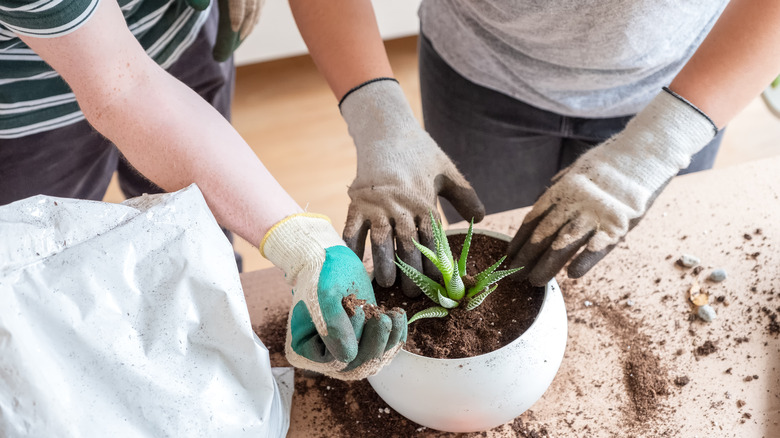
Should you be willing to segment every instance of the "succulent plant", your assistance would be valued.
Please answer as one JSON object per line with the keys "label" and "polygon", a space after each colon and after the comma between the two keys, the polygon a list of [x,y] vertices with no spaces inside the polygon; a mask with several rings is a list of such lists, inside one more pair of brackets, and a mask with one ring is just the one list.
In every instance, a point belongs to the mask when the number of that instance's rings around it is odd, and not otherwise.
{"label": "succulent plant", "polygon": [[431,211],[431,222],[433,230],[434,246],[432,250],[414,240],[414,244],[423,255],[431,261],[442,274],[443,285],[420,272],[397,257],[396,265],[419,287],[425,295],[437,305],[414,314],[408,321],[408,325],[421,318],[439,318],[447,316],[450,310],[462,305],[465,310],[472,310],[478,307],[496,289],[498,281],[522,269],[523,267],[505,270],[496,270],[506,258],[506,255],[494,264],[471,278],[469,284],[474,284],[467,288],[463,278],[467,278],[466,263],[473,233],[473,218],[470,224],[459,259],[456,263],[453,257],[448,240],[441,223],[435,220]]}

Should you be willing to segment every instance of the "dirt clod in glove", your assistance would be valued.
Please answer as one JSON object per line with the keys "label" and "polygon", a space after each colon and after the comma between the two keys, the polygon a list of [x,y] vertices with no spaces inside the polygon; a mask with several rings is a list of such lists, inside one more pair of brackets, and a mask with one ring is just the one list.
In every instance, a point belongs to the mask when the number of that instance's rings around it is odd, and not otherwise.
{"label": "dirt clod in glove", "polygon": [[342,304],[344,298],[351,295],[372,305],[377,305],[370,278],[361,261],[344,243],[325,216],[303,213],[285,218],[269,230],[260,246],[262,254],[285,272],[287,281],[293,285],[293,301],[290,312],[286,342],[286,357],[292,365],[344,380],[362,379],[376,373],[395,356],[407,339],[407,320],[405,312],[392,310],[367,318],[362,306],[350,309],[351,317]]}
{"label": "dirt clod in glove", "polygon": [[[370,229],[375,278],[381,286],[388,287],[396,281],[395,255],[416,269],[435,277],[435,267],[428,263],[424,267],[421,255],[413,244],[415,240],[430,248],[433,244],[430,211],[438,221],[437,197],[441,196],[450,201],[464,219],[479,222],[485,215],[484,207],[472,188],[452,162],[416,120],[401,88],[394,79],[381,78],[368,82],[349,92],[342,100],[340,108],[357,149],[357,175],[348,191],[351,201],[343,236],[346,244],[362,258],[366,237]],[[419,295],[420,291],[408,278],[402,277],[403,290],[409,296]]]}
{"label": "dirt clod in glove", "polygon": [[525,266],[523,272],[534,285],[540,286],[546,283],[572,258],[568,271],[569,276],[575,278],[582,276],[613,249],[638,222],[672,177],[689,164],[691,157],[713,139],[718,130],[713,122],[700,110],[668,89],[664,89],[653,101],[632,120],[622,132],[587,152],[553,179],[553,184],[537,201],[510,244],[508,254],[513,266]]}

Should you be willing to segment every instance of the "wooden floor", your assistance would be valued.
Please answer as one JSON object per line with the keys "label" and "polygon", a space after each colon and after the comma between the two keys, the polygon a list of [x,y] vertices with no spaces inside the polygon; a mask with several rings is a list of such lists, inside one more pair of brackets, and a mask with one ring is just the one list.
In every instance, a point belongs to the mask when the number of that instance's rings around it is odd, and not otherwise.
{"label": "wooden floor", "polygon": [[[339,233],[343,227],[349,202],[347,187],[354,177],[356,162],[354,147],[338,110],[336,99],[308,56],[302,56],[238,68],[235,98],[233,108],[233,124],[251,146],[266,166],[300,205],[310,211],[328,215]],[[780,120],[771,115],[759,97],[729,125],[715,167],[722,167],[773,155],[780,153]],[[410,37],[387,42],[387,48],[395,75],[399,80],[418,118],[421,113],[417,72],[416,38]],[[234,246],[244,256],[244,270],[249,271],[271,266],[251,245],[239,239]],[[110,202],[121,202],[122,199],[114,180],[105,199]]]}

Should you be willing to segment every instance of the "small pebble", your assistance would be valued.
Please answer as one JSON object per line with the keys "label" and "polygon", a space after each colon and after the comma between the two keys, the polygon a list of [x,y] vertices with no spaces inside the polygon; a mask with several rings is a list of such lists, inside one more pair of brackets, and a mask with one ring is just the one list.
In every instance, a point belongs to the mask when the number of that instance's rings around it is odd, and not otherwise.
{"label": "small pebble", "polygon": [[634,305],[634,301],[630,299],[628,299],[625,304],[630,307]]}
{"label": "small pebble", "polygon": [[682,266],[689,268],[695,267],[695,266],[699,265],[700,261],[700,259],[695,256],[688,254],[683,254],[678,261]]}
{"label": "small pebble", "polygon": [[697,313],[700,318],[706,322],[710,322],[714,320],[717,316],[715,310],[709,305],[704,305],[699,307]]}
{"label": "small pebble", "polygon": [[587,307],[593,306],[592,305],[593,303],[591,301],[585,300],[584,302],[584,306]]}
{"label": "small pebble", "polygon": [[710,274],[708,278],[709,281],[716,282],[720,282],[726,279],[727,275],[726,271],[722,268],[718,268],[718,269],[713,270]]}

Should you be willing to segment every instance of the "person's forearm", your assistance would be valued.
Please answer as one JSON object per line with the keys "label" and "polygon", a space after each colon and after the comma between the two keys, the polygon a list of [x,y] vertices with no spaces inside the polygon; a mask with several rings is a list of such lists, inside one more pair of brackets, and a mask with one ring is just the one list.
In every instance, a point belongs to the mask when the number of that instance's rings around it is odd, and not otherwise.
{"label": "person's forearm", "polygon": [[115,143],[131,164],[149,179],[168,191],[178,190],[192,183],[197,183],[218,222],[257,246],[269,228],[287,215],[301,211],[299,207],[270,174],[243,139],[221,115],[198,95],[154,64],[147,71],[148,75],[118,86],[129,87],[107,105],[98,107],[87,105],[83,109],[87,118],[96,129]]}
{"label": "person's forearm", "polygon": [[769,84],[780,72],[780,2],[769,0],[732,0],[700,47],[670,85],[671,89],[691,102],[707,114],[719,128],[723,127]]}
{"label": "person's forearm", "polygon": [[301,34],[319,70],[325,78],[337,99],[341,99],[350,89],[367,81],[379,77],[392,77],[393,73],[378,28],[372,5],[370,0],[289,0],[292,11]]}

